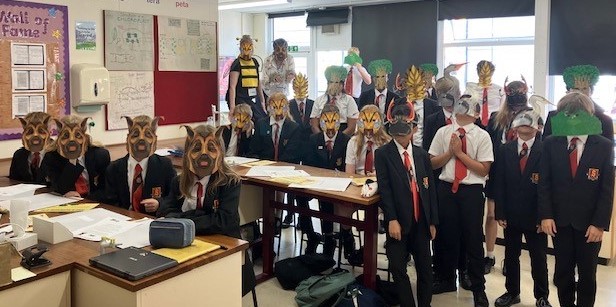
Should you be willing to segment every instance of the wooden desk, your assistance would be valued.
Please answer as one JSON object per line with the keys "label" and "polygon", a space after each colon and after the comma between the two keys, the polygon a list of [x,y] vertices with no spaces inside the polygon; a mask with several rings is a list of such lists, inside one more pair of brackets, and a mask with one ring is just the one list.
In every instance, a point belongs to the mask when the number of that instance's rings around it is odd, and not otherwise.
{"label": "wooden desk", "polygon": [[[197,238],[226,247],[199,257],[138,281],[129,281],[90,266],[89,259],[99,254],[99,243],[75,239],[50,246],[50,250],[44,255],[53,263],[49,266],[31,270],[38,276],[0,287],[0,302],[11,302],[11,306],[189,306],[198,306],[205,302],[212,306],[241,306],[241,266],[243,262],[243,253],[248,247],[248,242],[220,235],[198,236]],[[100,207],[135,218],[140,218],[145,215],[106,205]],[[19,267],[19,258],[16,254],[11,261],[11,267]],[[0,222],[7,222],[9,217],[3,216]],[[4,180],[0,180],[0,186]]]}

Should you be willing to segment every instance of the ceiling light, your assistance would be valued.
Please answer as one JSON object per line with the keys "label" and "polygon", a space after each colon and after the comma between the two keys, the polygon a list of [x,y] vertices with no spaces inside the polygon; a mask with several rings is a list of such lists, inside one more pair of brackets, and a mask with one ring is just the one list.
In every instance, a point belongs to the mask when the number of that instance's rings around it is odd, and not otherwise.
{"label": "ceiling light", "polygon": [[226,2],[222,3],[224,4],[219,4],[218,10],[226,10],[235,9],[250,8],[264,6],[272,5],[285,4],[291,3],[291,0],[261,0],[259,1],[248,1]]}

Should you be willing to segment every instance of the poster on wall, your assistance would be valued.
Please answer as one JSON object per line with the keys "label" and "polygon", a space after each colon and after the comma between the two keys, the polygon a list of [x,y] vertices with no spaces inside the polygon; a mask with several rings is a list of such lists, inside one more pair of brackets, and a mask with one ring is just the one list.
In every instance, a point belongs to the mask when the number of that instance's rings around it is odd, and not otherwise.
{"label": "poster on wall", "polygon": [[111,98],[106,107],[107,111],[107,130],[113,130],[126,129],[127,125],[126,120],[121,116],[128,116],[132,117],[140,115],[147,115],[154,118],[154,79],[153,72],[139,71],[110,71],[110,80]]}
{"label": "poster on wall", "polygon": [[77,50],[83,50],[96,51],[96,23],[92,21],[77,21],[75,25],[75,29],[76,47]]}
{"label": "poster on wall", "polygon": [[108,70],[143,71],[153,71],[154,63],[153,15],[104,10],[105,18],[104,28],[105,42],[105,65]]}
{"label": "poster on wall", "polygon": [[68,78],[69,69],[68,30],[68,10],[66,6],[54,5],[15,1],[0,0],[0,140],[17,139],[21,137],[22,128],[20,122],[16,118],[33,111],[45,111],[53,117],[60,117],[70,113],[70,92]]}
{"label": "poster on wall", "polygon": [[159,71],[186,71],[209,72],[215,72],[217,68],[217,31],[215,22],[194,20],[179,18],[159,16],[158,19],[159,67]]}
{"label": "poster on wall", "polygon": [[226,101],[226,94],[228,89],[230,68],[233,62],[237,57],[235,56],[220,56],[218,60],[218,74],[219,82],[218,80],[219,88],[219,101]]}

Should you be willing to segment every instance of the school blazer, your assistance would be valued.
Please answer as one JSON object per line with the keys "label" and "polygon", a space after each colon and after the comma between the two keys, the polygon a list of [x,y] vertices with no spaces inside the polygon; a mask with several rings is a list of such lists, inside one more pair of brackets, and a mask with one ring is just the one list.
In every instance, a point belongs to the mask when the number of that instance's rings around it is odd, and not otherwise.
{"label": "school blazer", "polygon": [[310,99],[306,99],[304,107],[304,119],[302,120],[300,116],[299,110],[299,106],[296,100],[293,99],[289,101],[289,110],[291,115],[293,119],[300,127],[300,131],[301,139],[307,142],[308,139],[312,133],[310,122],[310,116],[314,103],[314,101]]}
{"label": "school blazer", "polygon": [[[384,213],[385,221],[398,220],[401,226],[402,233],[406,234],[410,231],[412,223],[416,222],[412,219],[413,214],[412,195],[410,188],[408,173],[400,156],[393,140],[388,143],[378,148],[375,152],[375,165],[380,197],[381,197],[380,206]],[[415,167],[421,202],[421,211],[429,225],[437,225],[439,221],[438,219],[437,198],[434,179],[430,161],[427,153],[419,147],[413,145],[412,148]]]}
{"label": "school blazer", "polygon": [[328,169],[335,169],[344,172],[346,167],[345,160],[348,141],[349,141],[351,137],[339,131],[333,145],[331,158],[329,155],[323,133],[322,132],[311,135],[309,140],[309,144],[306,149],[306,159],[305,164],[311,166]]}
{"label": "school blazer", "polygon": [[[169,194],[172,179],[176,176],[176,172],[169,158],[154,154],[148,158],[148,163],[143,185],[142,199],[147,199],[152,198],[158,200],[160,205],[163,197]],[[129,154],[124,157],[112,162],[107,169],[106,178],[106,195],[108,203],[125,209],[129,209],[132,203],[128,182],[128,164]],[[141,205],[142,213],[151,214],[146,212]]]}
{"label": "school blazer", "polygon": [[[370,104],[375,105],[375,91],[374,89],[370,89],[361,93],[360,98],[359,96],[358,109],[360,110],[365,106]],[[383,115],[386,115],[388,111],[390,102],[391,102],[393,98],[394,102],[395,100],[399,99],[399,96],[394,93],[390,90],[388,89],[385,99],[385,114]]]}
{"label": "school blazer", "polygon": [[497,220],[506,220],[508,224],[523,229],[535,229],[540,223],[538,216],[538,197],[537,193],[540,174],[540,160],[543,150],[543,146],[540,139],[536,138],[530,150],[525,169],[523,173],[520,172],[519,156],[518,151],[518,140],[512,141],[504,145],[499,149],[498,156],[499,163],[496,168],[494,180],[495,200],[495,214]]}
{"label": "school blazer", "polygon": [[[60,194],[64,194],[70,191],[75,191],[75,182],[83,171],[84,166],[79,165],[74,165],[56,151],[53,151],[45,154],[42,164],[46,168],[51,184],[52,190]],[[89,146],[85,154],[85,167],[88,173],[89,189],[88,199],[98,201],[105,201],[106,170],[110,162],[110,157],[109,152],[105,148],[94,146]]]}
{"label": "school blazer", "polygon": [[[300,159],[300,141],[299,137],[300,133],[300,129],[298,124],[289,119],[285,119],[282,128],[279,139],[278,155],[279,161],[294,163],[298,163]],[[270,126],[270,117],[266,117],[257,121],[254,134],[251,138],[250,145],[250,151],[248,156],[253,158],[274,160],[274,146],[272,138],[273,126]]]}
{"label": "school blazer", "polygon": [[563,136],[550,136],[544,140],[538,193],[539,197],[539,219],[554,219],[558,227],[570,226],[579,231],[586,231],[590,224],[606,230],[609,228],[613,202],[614,186],[613,145],[611,141],[599,135],[590,135],[587,140],[585,147],[579,162],[575,178],[572,178],[569,164],[568,145],[567,138]]}
{"label": "school blazer", "polygon": [[445,113],[441,110],[440,112],[433,113],[425,118],[424,122],[423,131],[422,148],[427,151],[428,151],[436,133],[440,128],[446,125]]}
{"label": "school blazer", "polygon": [[30,156],[31,152],[23,147],[14,152],[11,162],[9,174],[9,178],[11,179],[29,183],[47,184],[47,172],[42,163],[38,170],[37,174],[33,175],[30,167],[30,163],[28,160]]}
{"label": "school blazer", "polygon": [[433,114],[438,112],[442,110],[442,107],[438,105],[438,102],[429,98],[425,98],[423,101],[424,105],[423,115],[423,119],[420,118],[420,120],[423,120]]}
{"label": "school blazer", "polygon": [[[602,128],[602,133],[601,135],[605,137],[609,140],[613,142],[614,140],[614,134],[613,123],[612,118],[605,114],[602,108],[600,108],[595,102],[595,110],[594,115],[600,120]],[[549,112],[545,124],[543,131],[543,138],[552,135],[551,121],[553,116],[556,116],[558,112],[555,110]]]}
{"label": "school blazer", "polygon": [[[251,137],[247,137],[244,131],[240,133],[240,137],[237,141],[238,151],[238,156],[245,156],[248,154],[250,146],[250,141]],[[225,127],[222,133],[222,137],[225,145],[225,150],[228,149],[232,133],[234,133],[233,129],[230,125]]]}
{"label": "school blazer", "polygon": [[240,220],[238,211],[241,182],[233,184],[229,184],[217,187],[212,194],[207,193],[209,185],[212,184],[213,177],[209,180],[208,187],[204,187],[205,196],[202,209],[198,209],[182,212],[182,206],[185,199],[180,192],[179,181],[180,176],[176,176],[171,182],[171,188],[170,193],[163,199],[156,216],[163,217],[186,218],[193,220],[195,223],[197,235],[221,234],[237,238],[240,238],[240,229],[239,224]]}

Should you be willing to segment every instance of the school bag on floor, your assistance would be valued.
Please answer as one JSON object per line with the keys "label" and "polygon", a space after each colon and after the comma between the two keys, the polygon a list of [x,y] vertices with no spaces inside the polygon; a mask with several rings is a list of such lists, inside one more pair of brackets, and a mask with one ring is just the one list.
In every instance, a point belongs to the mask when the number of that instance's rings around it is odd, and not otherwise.
{"label": "school bag on floor", "polygon": [[317,307],[322,306],[321,304],[333,296],[338,294],[346,288],[351,283],[355,282],[355,278],[352,273],[345,271],[322,276],[313,276],[301,282],[296,289],[297,294],[295,300],[299,307]]}

